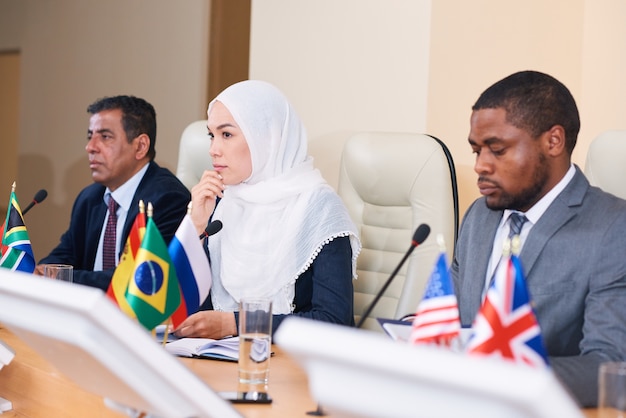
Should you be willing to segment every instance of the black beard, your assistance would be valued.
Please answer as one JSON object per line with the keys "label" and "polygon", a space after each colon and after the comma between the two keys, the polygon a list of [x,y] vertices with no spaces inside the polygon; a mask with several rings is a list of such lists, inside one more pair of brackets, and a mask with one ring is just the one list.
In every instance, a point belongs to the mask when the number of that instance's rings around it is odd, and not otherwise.
{"label": "black beard", "polygon": [[490,203],[488,198],[485,200],[488,208],[492,210],[503,210],[508,209],[525,211],[532,207],[541,197],[541,193],[543,190],[548,179],[548,168],[546,162],[546,158],[543,154],[539,154],[539,164],[533,175],[533,181],[530,187],[526,188],[516,195],[513,195],[503,192],[498,201]]}

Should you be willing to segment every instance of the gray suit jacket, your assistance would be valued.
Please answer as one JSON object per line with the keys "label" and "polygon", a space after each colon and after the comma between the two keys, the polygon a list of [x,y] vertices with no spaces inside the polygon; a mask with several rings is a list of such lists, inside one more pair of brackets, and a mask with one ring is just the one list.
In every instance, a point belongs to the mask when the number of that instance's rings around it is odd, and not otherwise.
{"label": "gray suit jacket", "polygon": [[[549,207],[529,233],[520,255],[531,299],[534,305],[552,369],[582,406],[595,406],[597,402],[597,376],[599,363],[614,360],[626,360],[626,201],[591,186],[577,166],[576,174],[570,183]],[[470,326],[480,306],[487,268],[497,227],[503,212],[487,209],[484,198],[479,198],[469,208],[462,223],[451,271],[458,299],[462,325]]]}

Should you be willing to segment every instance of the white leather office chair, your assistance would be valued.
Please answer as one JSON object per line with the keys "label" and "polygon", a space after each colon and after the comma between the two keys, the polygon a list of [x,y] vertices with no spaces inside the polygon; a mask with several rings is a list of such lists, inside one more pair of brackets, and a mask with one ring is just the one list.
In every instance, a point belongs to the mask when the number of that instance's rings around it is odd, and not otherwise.
{"label": "white leather office chair", "polygon": [[626,130],[610,130],[602,133],[595,138],[590,145],[586,159],[584,171],[591,184],[599,187],[604,190],[617,196],[626,199]]}
{"label": "white leather office chair", "polygon": [[181,136],[179,148],[179,154],[176,175],[187,188],[191,189],[200,179],[204,170],[212,168],[212,162],[209,154],[210,142],[207,132],[207,120],[200,120],[191,123],[186,127]]}
{"label": "white leather office chair", "polygon": [[439,253],[436,236],[443,234],[450,263],[458,228],[458,198],[454,165],[447,148],[441,141],[428,135],[412,133],[359,133],[349,138],[344,146],[340,168],[338,190],[360,232],[363,248],[357,261],[358,279],[354,281],[355,295],[355,319],[357,323],[410,246],[413,233],[420,224],[425,223],[430,226],[431,232],[426,241],[414,251],[364,323],[363,328],[382,331],[375,318],[399,318],[407,314],[414,313],[423,295],[426,283]]}

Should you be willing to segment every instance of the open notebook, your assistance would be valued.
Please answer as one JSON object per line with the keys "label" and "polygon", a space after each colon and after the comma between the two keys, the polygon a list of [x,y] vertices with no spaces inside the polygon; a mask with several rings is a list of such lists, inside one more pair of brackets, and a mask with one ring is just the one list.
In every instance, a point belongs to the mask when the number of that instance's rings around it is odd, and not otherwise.
{"label": "open notebook", "polygon": [[175,355],[185,357],[194,357],[221,360],[237,362],[239,350],[239,337],[231,337],[217,340],[205,338],[183,338],[169,342],[165,345],[165,349],[169,352]]}
{"label": "open notebook", "polygon": [[239,337],[229,337],[220,339],[200,338],[178,338],[173,334],[168,332],[167,337],[164,335],[169,326],[165,325],[158,325],[155,330],[156,341],[162,344],[164,339],[168,338],[165,345],[165,349],[172,354],[183,357],[190,357],[220,360],[237,362],[239,350]]}

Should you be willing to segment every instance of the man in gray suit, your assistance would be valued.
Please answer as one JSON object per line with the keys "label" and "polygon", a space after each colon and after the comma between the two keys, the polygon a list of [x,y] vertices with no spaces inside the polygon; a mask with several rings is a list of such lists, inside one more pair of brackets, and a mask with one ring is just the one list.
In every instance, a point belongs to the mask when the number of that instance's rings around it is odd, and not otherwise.
{"label": "man in gray suit", "polygon": [[581,406],[595,406],[597,402],[597,377],[599,363],[626,359],[626,201],[591,186],[579,168],[571,163],[571,157],[580,127],[579,114],[573,97],[564,85],[549,75],[531,71],[524,71],[508,76],[487,89],[472,108],[469,142],[476,157],[475,165],[481,197],[469,207],[462,223],[451,269],[458,298],[462,324],[468,327],[472,324],[502,253],[503,243],[510,232],[509,217],[513,212],[526,216],[521,231],[521,261],[552,369]]}

